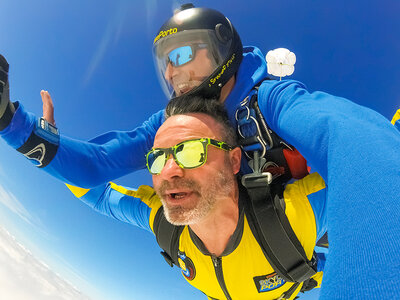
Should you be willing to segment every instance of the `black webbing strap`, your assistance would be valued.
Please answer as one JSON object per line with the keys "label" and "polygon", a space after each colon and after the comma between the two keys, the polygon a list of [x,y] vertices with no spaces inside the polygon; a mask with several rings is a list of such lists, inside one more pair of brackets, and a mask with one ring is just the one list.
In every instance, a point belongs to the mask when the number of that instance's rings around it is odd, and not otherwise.
{"label": "black webbing strap", "polygon": [[251,200],[249,204],[249,213],[254,220],[253,224],[256,232],[255,236],[258,237],[258,241],[262,247],[264,254],[271,265],[274,269],[285,281],[294,282],[302,282],[316,274],[315,265],[315,260],[308,260],[303,248],[292,229],[283,209],[278,208],[280,199],[276,192],[273,199],[270,190],[270,186],[258,180],[245,180],[243,183],[246,187]]}
{"label": "black webbing strap", "polygon": [[297,282],[295,283],[285,292],[278,298],[277,299],[277,300],[290,299],[290,298],[296,290],[300,285],[302,283]]}
{"label": "black webbing strap", "polygon": [[174,264],[178,266],[178,258],[179,238],[181,234],[184,227],[182,226],[177,226],[173,225],[167,221],[164,215],[163,208],[162,206],[156,214],[155,219],[153,226],[153,229],[156,236],[157,242],[164,251],[161,252],[161,254],[169,265],[173,267]]}
{"label": "black webbing strap", "polygon": [[317,242],[316,246],[325,248],[329,248],[328,235],[327,231]]}

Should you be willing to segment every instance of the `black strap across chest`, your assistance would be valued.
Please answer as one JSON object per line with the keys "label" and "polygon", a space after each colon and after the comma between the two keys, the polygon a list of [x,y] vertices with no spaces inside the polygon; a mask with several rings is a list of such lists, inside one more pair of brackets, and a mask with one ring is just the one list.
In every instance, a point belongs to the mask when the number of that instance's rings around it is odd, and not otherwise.
{"label": "black strap across chest", "polygon": [[168,264],[172,267],[175,265],[179,266],[178,261],[179,238],[185,226],[176,226],[172,224],[167,221],[164,215],[164,210],[162,206],[156,214],[154,221],[153,227],[156,238],[159,245],[163,250],[161,253],[164,258]]}
{"label": "black strap across chest", "polygon": [[316,261],[314,258],[309,261],[300,242],[294,232],[284,211],[284,202],[280,194],[280,186],[266,185],[261,181],[253,180],[247,180],[246,185],[247,191],[251,200],[247,202],[247,209],[250,227],[253,233],[261,247],[266,258],[274,269],[285,281],[294,282],[302,282],[316,274]]}

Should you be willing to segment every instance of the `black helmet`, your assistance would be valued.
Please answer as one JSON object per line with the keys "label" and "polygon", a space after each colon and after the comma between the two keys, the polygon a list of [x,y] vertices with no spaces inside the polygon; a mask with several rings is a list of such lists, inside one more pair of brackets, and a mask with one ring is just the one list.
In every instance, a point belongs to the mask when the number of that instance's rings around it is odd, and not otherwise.
{"label": "black helmet", "polygon": [[242,60],[243,48],[239,35],[228,19],[218,11],[207,8],[196,8],[191,4],[184,4],[174,14],[161,28],[154,40],[153,51],[156,68],[163,88],[168,98],[178,97],[188,93],[201,95],[207,97],[219,97],[221,89],[237,71]]}

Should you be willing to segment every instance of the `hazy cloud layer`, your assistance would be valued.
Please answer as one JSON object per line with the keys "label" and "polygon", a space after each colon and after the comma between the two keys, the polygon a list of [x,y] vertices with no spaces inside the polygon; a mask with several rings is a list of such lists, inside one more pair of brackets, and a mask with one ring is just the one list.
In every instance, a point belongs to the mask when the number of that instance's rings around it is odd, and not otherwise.
{"label": "hazy cloud layer", "polygon": [[30,224],[33,225],[32,220],[34,219],[31,215],[25,208],[12,193],[0,184],[0,203],[1,203],[13,212],[19,216],[25,221]]}
{"label": "hazy cloud layer", "polygon": [[31,226],[38,232],[48,239],[54,240],[56,237],[51,236],[41,221],[37,216],[31,214],[17,198],[13,193],[0,184],[0,204],[3,204],[7,208],[26,222]]}
{"label": "hazy cloud layer", "polygon": [[84,295],[74,287],[51,270],[43,263],[38,260],[26,249],[15,240],[4,228],[0,227],[0,299],[25,300],[89,300],[90,298]]}

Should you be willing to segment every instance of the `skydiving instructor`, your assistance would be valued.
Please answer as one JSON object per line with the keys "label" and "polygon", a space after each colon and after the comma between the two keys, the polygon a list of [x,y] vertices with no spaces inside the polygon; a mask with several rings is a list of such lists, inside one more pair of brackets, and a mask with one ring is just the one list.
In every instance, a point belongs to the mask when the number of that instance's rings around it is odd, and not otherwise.
{"label": "skydiving instructor", "polygon": [[[301,152],[311,167],[321,175],[327,186],[327,219],[330,247],[321,293],[321,299],[367,299],[398,298],[400,294],[396,277],[400,270],[398,246],[400,239],[399,221],[400,217],[398,192],[400,188],[400,137],[397,131],[384,117],[373,111],[355,104],[346,99],[319,92],[309,93],[302,83],[293,80],[285,81],[264,80],[267,76],[266,63],[260,50],[255,47],[242,47],[239,35],[227,18],[214,10],[186,5],[164,24],[154,39],[154,58],[163,88],[169,99],[190,93],[205,96],[217,96],[225,103],[231,122],[235,124],[235,113],[239,103],[258,85],[258,102],[261,112],[272,130]],[[92,187],[145,167],[145,155],[152,146],[156,131],[164,121],[164,111],[156,113],[140,127],[128,132],[109,132],[88,142],[77,141],[58,134],[57,129],[45,123],[41,126],[36,117],[25,111],[22,104],[9,102],[8,83],[8,63],[1,57],[1,72],[0,134],[7,143],[52,175],[64,181],[80,187]]]}

